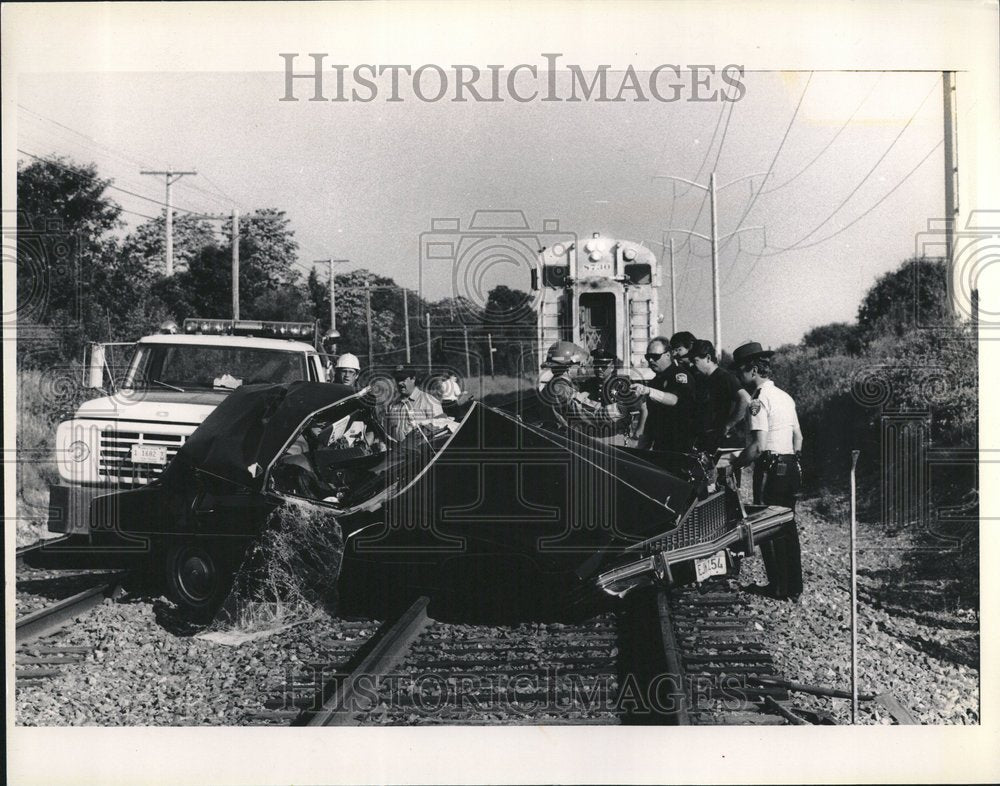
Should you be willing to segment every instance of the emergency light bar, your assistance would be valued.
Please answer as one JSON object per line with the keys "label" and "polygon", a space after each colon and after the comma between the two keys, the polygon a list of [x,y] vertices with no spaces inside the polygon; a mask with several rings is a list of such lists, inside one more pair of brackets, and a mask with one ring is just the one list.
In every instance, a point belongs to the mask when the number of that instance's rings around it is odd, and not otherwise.
{"label": "emergency light bar", "polygon": [[184,334],[236,335],[275,338],[299,339],[313,337],[315,333],[315,322],[290,322],[243,320],[228,320],[189,318],[183,321]]}

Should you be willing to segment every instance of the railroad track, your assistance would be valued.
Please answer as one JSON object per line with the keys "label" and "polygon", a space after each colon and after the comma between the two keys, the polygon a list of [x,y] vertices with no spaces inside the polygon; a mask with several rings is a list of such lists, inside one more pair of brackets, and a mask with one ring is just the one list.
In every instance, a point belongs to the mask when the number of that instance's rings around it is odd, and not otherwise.
{"label": "railroad track", "polygon": [[62,667],[82,661],[93,648],[89,647],[61,645],[58,636],[65,632],[64,628],[109,597],[116,595],[125,572],[102,577],[101,583],[37,610],[20,616],[16,622],[16,640],[15,679],[18,686],[36,685],[58,675]]}
{"label": "railroad track", "polygon": [[61,537],[49,539],[43,539],[27,546],[20,547],[16,549],[16,569],[20,570],[26,566],[26,560],[47,550],[52,550],[64,545],[70,541],[70,536],[66,535]]}
{"label": "railroad track", "polygon": [[513,626],[454,625],[429,618],[427,597],[418,599],[403,614],[381,625],[370,639],[332,642],[325,661],[303,664],[265,699],[265,709],[252,719],[260,723],[302,725],[451,725],[726,724],[753,725],[825,722],[825,718],[795,710],[788,702],[788,693],[762,640],[762,627],[738,592],[659,591],[630,596],[618,611],[575,624],[525,624]]}

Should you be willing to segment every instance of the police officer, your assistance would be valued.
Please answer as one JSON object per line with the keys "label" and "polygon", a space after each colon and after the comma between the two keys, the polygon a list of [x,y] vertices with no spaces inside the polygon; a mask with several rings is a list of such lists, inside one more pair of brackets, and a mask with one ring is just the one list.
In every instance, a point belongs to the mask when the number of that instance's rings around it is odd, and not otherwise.
{"label": "police officer", "polygon": [[655,375],[648,384],[634,383],[632,389],[638,395],[645,397],[644,412],[640,422],[640,447],[663,451],[688,452],[692,450],[695,434],[695,395],[692,375],[674,360],[670,350],[670,340],[661,336],[653,339],[648,345],[645,358]]}
{"label": "police officer", "polygon": [[336,383],[346,385],[355,389],[360,371],[360,365],[358,357],[351,353],[343,353],[338,358],[333,370],[333,381]]}
{"label": "police officer", "polygon": [[[733,352],[734,362],[743,383],[752,395],[747,409],[748,443],[733,465],[736,469],[754,463],[753,483],[754,503],[766,505],[778,505],[794,509],[801,480],[800,454],[803,440],[794,401],[788,394],[776,387],[771,379],[770,360],[774,353],[762,349],[758,342],[750,342],[739,347]],[[778,533],[760,547],[769,578],[769,592],[773,597],[797,599],[802,590],[801,552],[795,519],[782,526]]]}
{"label": "police officer", "polygon": [[615,374],[620,360],[612,353],[603,349],[597,349],[591,355],[592,375],[580,384],[580,391],[583,395],[580,402],[587,418],[588,430],[596,437],[609,439],[616,444],[628,444],[626,439],[632,431],[632,413],[640,411],[638,399],[631,392],[628,379]]}
{"label": "police officer", "polygon": [[704,399],[699,409],[700,423],[695,445],[698,450],[711,455],[724,444],[730,430],[743,420],[750,401],[750,396],[733,373],[719,366],[714,345],[708,340],[696,340],[687,352],[704,392]]}

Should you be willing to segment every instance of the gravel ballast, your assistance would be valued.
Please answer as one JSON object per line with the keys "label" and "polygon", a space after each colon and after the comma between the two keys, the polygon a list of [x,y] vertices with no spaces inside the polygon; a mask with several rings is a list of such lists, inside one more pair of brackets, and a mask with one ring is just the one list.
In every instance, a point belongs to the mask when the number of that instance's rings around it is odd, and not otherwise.
{"label": "gravel ballast", "polygon": [[[194,638],[174,617],[165,601],[127,596],[115,603],[109,600],[87,614],[57,639],[59,644],[92,648],[82,662],[62,667],[59,674],[39,685],[19,685],[16,694],[16,717],[18,725],[146,725],[253,725],[267,695],[305,662],[321,661],[330,641],[366,638],[375,629],[326,618],[297,625],[233,647]],[[972,545],[951,554],[921,550],[926,541],[911,533],[890,537],[862,524],[859,557],[859,688],[862,693],[889,692],[926,724],[966,724],[979,722],[979,619],[975,596],[956,578],[962,570],[979,571]],[[766,621],[766,635],[781,672],[791,681],[850,690],[849,524],[842,510],[820,516],[815,501],[807,501],[798,508],[806,589],[797,604],[751,595],[750,602]],[[792,693],[796,705],[830,712],[841,722],[850,722],[850,701]],[[868,703],[862,705],[859,723],[892,723],[888,713]]]}

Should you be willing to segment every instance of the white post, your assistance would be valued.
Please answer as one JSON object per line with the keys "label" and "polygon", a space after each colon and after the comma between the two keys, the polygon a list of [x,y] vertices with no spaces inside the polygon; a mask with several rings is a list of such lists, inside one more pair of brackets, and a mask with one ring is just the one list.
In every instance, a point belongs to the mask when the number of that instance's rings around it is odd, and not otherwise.
{"label": "white post", "polygon": [[851,682],[852,704],[851,713],[852,725],[856,724],[858,711],[857,662],[857,579],[856,546],[857,529],[856,518],[856,481],[855,470],[860,451],[853,449],[850,480],[851,500],[850,560],[851,582]]}

